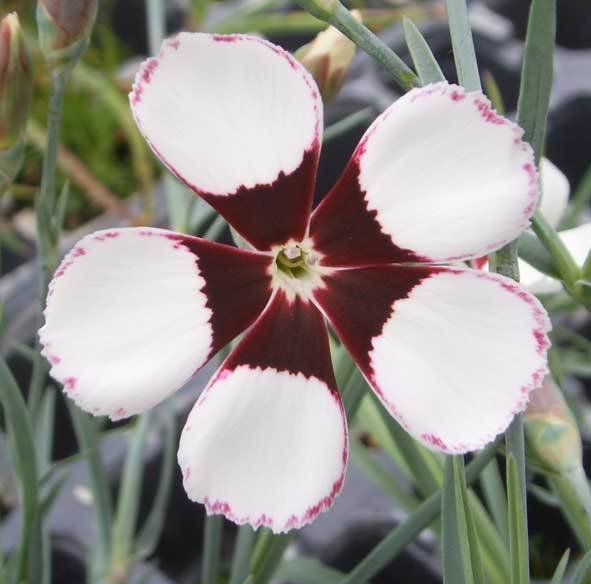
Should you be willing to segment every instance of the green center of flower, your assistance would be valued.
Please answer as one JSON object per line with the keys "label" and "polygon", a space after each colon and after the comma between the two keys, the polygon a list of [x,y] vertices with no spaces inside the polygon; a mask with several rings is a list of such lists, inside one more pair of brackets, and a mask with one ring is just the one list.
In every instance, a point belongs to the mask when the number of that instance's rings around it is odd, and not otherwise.
{"label": "green center of flower", "polygon": [[279,270],[288,276],[296,278],[305,277],[308,271],[308,267],[307,258],[309,254],[302,249],[299,245],[290,245],[280,250],[275,259],[276,265]]}

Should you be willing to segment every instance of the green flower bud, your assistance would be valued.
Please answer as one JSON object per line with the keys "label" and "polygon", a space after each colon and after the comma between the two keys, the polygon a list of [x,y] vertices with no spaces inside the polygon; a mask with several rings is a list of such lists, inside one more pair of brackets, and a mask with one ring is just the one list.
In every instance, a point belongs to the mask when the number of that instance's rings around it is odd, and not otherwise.
{"label": "green flower bud", "polygon": [[20,142],[26,126],[32,94],[32,64],[23,39],[22,33],[16,13],[10,13],[0,21],[0,151],[6,151],[13,148]]}
{"label": "green flower bud", "polygon": [[[325,101],[331,100],[340,90],[355,54],[356,48],[354,43],[334,27],[330,26],[321,32],[309,43],[302,47],[294,54],[313,76]],[[354,10],[350,13],[357,21],[361,23],[361,12]]]}
{"label": "green flower bud", "polygon": [[40,45],[48,62],[54,66],[66,66],[74,64],[87,47],[97,11],[98,0],[38,0],[37,9],[37,19]]}
{"label": "green flower bud", "polygon": [[556,385],[551,376],[547,376],[542,385],[533,392],[524,417],[525,429],[527,439],[528,455],[546,471],[562,474],[570,472],[582,466],[582,441],[576,422],[565,401],[560,390]]}

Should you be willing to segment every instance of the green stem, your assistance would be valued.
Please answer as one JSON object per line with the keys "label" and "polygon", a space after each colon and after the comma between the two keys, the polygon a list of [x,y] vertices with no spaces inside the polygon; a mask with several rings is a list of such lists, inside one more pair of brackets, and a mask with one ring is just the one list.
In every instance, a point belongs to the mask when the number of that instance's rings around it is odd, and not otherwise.
{"label": "green stem", "polygon": [[55,213],[56,207],[55,180],[64,96],[71,69],[67,68],[62,70],[52,72],[47,122],[47,142],[44,155],[41,182],[37,203],[37,226],[38,255],[40,266],[40,288],[39,293],[42,307],[44,306],[50,279],[57,265],[58,257],[57,247],[59,234],[52,228],[51,220]]}
{"label": "green stem", "polygon": [[553,258],[555,267],[560,277],[568,286],[573,284],[580,278],[580,270],[577,264],[561,239],[555,230],[546,220],[538,209],[532,219],[532,227],[536,235]]}
{"label": "green stem", "polygon": [[[404,547],[414,540],[418,535],[436,519],[440,512],[443,491],[439,490],[424,502],[409,516],[405,522],[390,532],[339,584],[358,584],[368,581],[378,573],[400,553]],[[466,468],[466,484],[470,486],[495,455],[500,438],[494,441],[490,444],[474,458]]]}
{"label": "green stem", "polygon": [[219,515],[207,515],[205,523],[202,575],[202,584],[218,584],[219,562],[219,557],[221,545],[223,522],[223,517]]}
{"label": "green stem", "polygon": [[551,488],[560,500],[561,507],[568,522],[576,536],[580,544],[583,551],[587,550],[591,548],[591,522],[589,518],[591,514],[591,490],[583,468],[577,467],[567,475],[549,475],[547,480]]}
{"label": "green stem", "polygon": [[355,19],[347,8],[337,0],[298,0],[299,4],[308,12],[317,18],[333,26],[345,35],[359,47],[383,66],[390,72],[396,81],[405,91],[421,86],[420,81],[414,72],[377,36],[366,27]]}
{"label": "green stem", "polygon": [[[523,414],[518,414],[505,433],[505,439],[507,455],[507,476],[511,474],[510,462],[514,459],[517,472],[517,496],[522,500],[520,505],[511,505],[511,487],[508,488],[509,503],[508,508],[508,519],[510,538],[510,553],[512,570],[511,577],[512,584],[524,584],[529,582],[529,547],[527,527],[527,499],[525,465],[525,452],[524,435]],[[519,512],[514,511],[519,508]]]}
{"label": "green stem", "polygon": [[353,17],[348,9],[339,2],[334,12],[328,22],[348,37],[359,47],[381,64],[386,70],[390,72],[398,84],[406,91],[422,85],[414,72],[377,36]]}
{"label": "green stem", "polygon": [[229,584],[242,584],[249,574],[250,556],[252,550],[255,537],[255,532],[250,525],[244,525],[239,528],[233,555]]}

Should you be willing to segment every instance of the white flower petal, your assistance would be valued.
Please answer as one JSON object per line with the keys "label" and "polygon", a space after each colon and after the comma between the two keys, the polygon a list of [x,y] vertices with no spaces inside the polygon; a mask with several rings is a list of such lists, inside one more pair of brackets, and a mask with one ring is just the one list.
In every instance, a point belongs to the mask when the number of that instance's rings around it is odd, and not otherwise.
{"label": "white flower petal", "polygon": [[200,33],[183,33],[165,42],[159,55],[145,63],[138,75],[130,97],[133,113],[140,129],[159,158],[184,182],[225,216],[238,232],[258,249],[269,249],[290,239],[301,240],[305,235],[311,206],[322,133],[322,104],[316,84],[302,65],[283,49],[257,37],[245,35],[212,35]]}
{"label": "white flower petal", "polygon": [[347,429],[342,404],[335,386],[331,365],[325,323],[314,306],[297,299],[291,305],[281,291],[213,379],[193,409],[182,434],[178,456],[184,479],[184,486],[191,499],[204,503],[209,513],[220,513],[238,524],[248,523],[255,527],[265,525],[277,533],[302,526],[330,507],[342,487],[347,459]]}
{"label": "white flower petal", "polygon": [[129,228],[97,232],[82,239],[64,260],[51,282],[45,314],[46,323],[39,333],[45,356],[52,365],[51,375],[63,384],[66,392],[80,407],[94,414],[122,418],[147,410],[175,391],[220,348],[250,324],[265,306],[270,293],[267,257],[163,230],[147,228]]}
{"label": "white flower petal", "polygon": [[411,91],[396,102],[373,123],[360,143],[341,179],[313,214],[310,232],[317,250],[324,255],[323,264],[334,266],[361,266],[384,262],[448,261],[472,258],[487,254],[514,239],[529,225],[538,197],[537,175],[531,147],[521,140],[522,129],[493,111],[488,100],[480,93],[467,93],[457,86],[440,83]]}
{"label": "white flower petal", "polygon": [[393,266],[338,271],[326,280],[326,288],[315,293],[316,299],[385,406],[407,431],[433,449],[457,453],[479,449],[505,429],[516,414],[524,409],[530,392],[538,386],[546,371],[549,321],[546,313],[537,300],[509,279],[483,272],[450,268]]}

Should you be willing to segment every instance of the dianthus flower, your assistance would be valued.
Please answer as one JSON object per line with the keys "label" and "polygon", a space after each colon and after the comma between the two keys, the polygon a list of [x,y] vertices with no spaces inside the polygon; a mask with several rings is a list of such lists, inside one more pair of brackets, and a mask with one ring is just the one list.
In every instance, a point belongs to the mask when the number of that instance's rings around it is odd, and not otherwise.
{"label": "dianthus flower", "polygon": [[304,525],[330,506],[342,487],[348,455],[347,421],[331,367],[327,320],[387,409],[410,434],[434,450],[455,454],[478,449],[507,427],[546,373],[548,317],[537,300],[512,281],[494,274],[441,264],[477,258],[501,247],[527,228],[538,198],[537,175],[531,151],[517,126],[495,113],[482,93],[468,93],[460,87],[441,83],[410,91],[382,114],[367,131],[337,184],[312,213],[314,186],[323,130],[323,108],[316,85],[305,69],[284,50],[258,38],[240,35],[182,34],[165,42],[159,55],[143,64],[130,97],[134,118],[156,155],[181,180],[216,209],[253,248],[240,249],[177,233],[147,227],[101,231],[83,238],[64,260],[51,283],[41,340],[53,375],[82,409],[116,419],[143,412],[173,393],[216,353],[245,330],[244,336],[219,368],[190,413],[180,440],[178,459],[190,498],[238,523],[269,526],[275,533]]}

